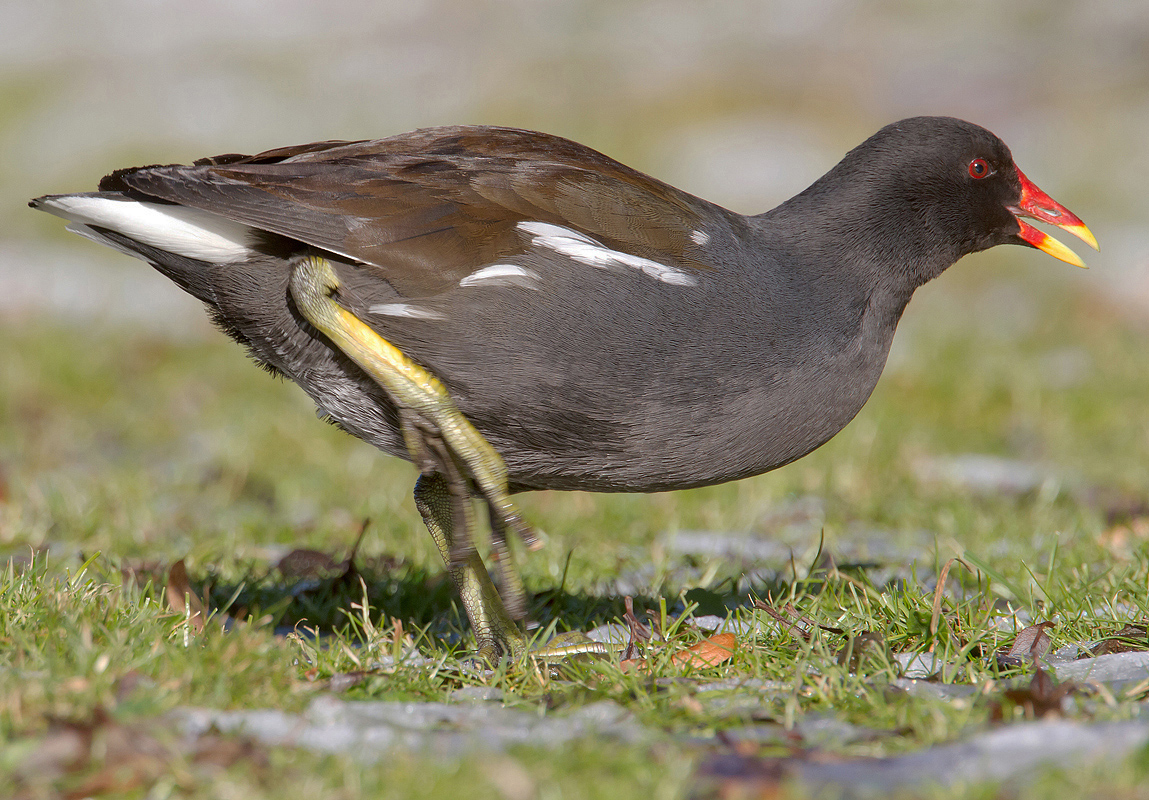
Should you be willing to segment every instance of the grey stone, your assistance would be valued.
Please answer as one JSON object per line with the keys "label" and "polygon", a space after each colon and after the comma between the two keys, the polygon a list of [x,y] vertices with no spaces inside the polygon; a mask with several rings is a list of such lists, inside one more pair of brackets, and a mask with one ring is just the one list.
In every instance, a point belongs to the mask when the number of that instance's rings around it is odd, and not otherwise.
{"label": "grey stone", "polygon": [[486,686],[465,686],[450,692],[450,701],[455,702],[502,702],[504,698],[504,691],[496,687]]}
{"label": "grey stone", "polygon": [[920,482],[931,484],[941,484],[979,495],[991,495],[995,494],[1016,495],[1024,494],[1041,489],[1046,480],[1056,480],[1053,471],[1046,467],[1028,462],[981,454],[965,454],[953,456],[926,458],[919,459],[913,465],[914,474]]}
{"label": "grey stone", "polygon": [[298,746],[322,752],[346,752],[368,760],[377,759],[393,748],[418,749],[455,756],[474,751],[501,750],[513,745],[557,747],[578,738],[606,737],[632,743],[651,737],[635,720],[630,712],[613,702],[604,701],[584,706],[570,713],[542,715],[489,702],[449,703],[419,702],[348,702],[329,696],[317,697],[303,714],[290,714],[276,710],[225,711],[185,708],[172,713],[187,735],[197,737],[213,729],[247,735],[269,744]]}
{"label": "grey stone", "polygon": [[932,748],[907,755],[881,759],[861,759],[836,763],[792,762],[797,776],[815,792],[833,787],[844,791],[845,796],[876,796],[891,790],[930,784],[946,787],[962,783],[1001,780],[1021,776],[1043,765],[1059,765],[1103,758],[1110,760],[1123,758],[1149,741],[1149,724],[1142,722],[1126,722],[1090,724],[1059,720],[1015,724],[987,732],[960,743]]}
{"label": "grey stone", "polygon": [[762,621],[757,619],[744,620],[731,617],[726,617],[714,615],[705,615],[694,618],[693,622],[699,628],[706,631],[719,632],[728,632],[740,637],[754,635],[764,632],[767,626]]}
{"label": "grey stone", "polygon": [[668,551],[675,554],[717,559],[735,560],[748,563],[784,564],[789,562],[794,548],[773,539],[763,538],[744,532],[725,532],[686,530],[667,534],[662,538]]}
{"label": "grey stone", "polygon": [[608,623],[599,626],[586,632],[586,636],[590,639],[595,642],[614,644],[627,644],[630,640],[630,636],[629,629],[624,625],[617,623]]}
{"label": "grey stone", "polygon": [[967,684],[946,684],[933,681],[902,677],[891,682],[891,686],[908,694],[921,697],[932,697],[944,699],[959,699],[969,697],[978,692],[978,687]]}
{"label": "grey stone", "polygon": [[928,678],[941,671],[945,662],[934,653],[896,653],[894,659],[902,668],[902,674],[905,678],[916,679]]}
{"label": "grey stone", "polygon": [[1105,683],[1111,688],[1119,690],[1131,684],[1138,683],[1149,678],[1149,651],[1133,651],[1063,662],[1054,663],[1053,668],[1059,681],[1067,681]]}
{"label": "grey stone", "polygon": [[851,744],[862,741],[870,741],[888,733],[852,724],[833,716],[825,715],[810,715],[797,719],[795,728],[806,744],[825,749],[839,749]]}
{"label": "grey stone", "polygon": [[756,678],[732,678],[728,679],[708,681],[699,685],[697,689],[698,694],[713,692],[732,692],[736,691],[746,693],[773,694],[792,691],[793,687],[790,683],[779,681],[773,681]]}

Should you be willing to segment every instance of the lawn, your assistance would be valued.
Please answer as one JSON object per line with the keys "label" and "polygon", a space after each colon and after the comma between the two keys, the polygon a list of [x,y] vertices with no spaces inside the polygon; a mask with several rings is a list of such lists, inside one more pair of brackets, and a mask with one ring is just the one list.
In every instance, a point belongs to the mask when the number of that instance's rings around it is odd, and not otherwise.
{"label": "lawn", "polygon": [[[224,336],[166,336],[137,329],[36,318],[0,322],[0,767],[1,793],[21,798],[66,797],[802,797],[873,791],[864,769],[1041,723],[1092,731],[1144,718],[1149,681],[1057,678],[1088,650],[1145,652],[1149,596],[1149,323],[1110,300],[1085,275],[1066,278],[1040,254],[1009,251],[971,259],[922,291],[911,306],[889,367],[870,403],[846,430],[817,453],[777,472],[729,485],[663,495],[534,494],[517,500],[542,533],[542,550],[517,554],[539,633],[623,622],[626,596],[653,635],[627,656],[479,668],[458,603],[410,498],[415,471],[317,420],[302,392],[255,369]],[[1005,778],[973,772],[945,788],[906,784],[886,796],[1139,797],[1149,755],[1143,746],[1101,758],[1042,765]],[[398,707],[412,719],[405,738],[383,747],[261,736],[241,711],[276,710],[290,723]],[[734,637],[734,648],[709,659],[715,616]],[[441,722],[421,727],[416,715],[443,702]],[[491,734],[467,738],[486,708]],[[827,782],[828,764],[841,768],[841,784]]]}

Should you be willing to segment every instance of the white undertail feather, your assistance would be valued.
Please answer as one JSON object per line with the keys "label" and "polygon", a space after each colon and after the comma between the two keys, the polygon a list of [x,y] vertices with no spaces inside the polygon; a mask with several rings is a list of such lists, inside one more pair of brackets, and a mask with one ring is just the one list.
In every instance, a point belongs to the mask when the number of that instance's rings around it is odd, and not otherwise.
{"label": "white undertail feather", "polygon": [[254,254],[249,244],[255,229],[202,210],[176,205],[150,203],[123,198],[85,194],[50,196],[41,201],[40,208],[72,222],[68,230],[109,245],[91,226],[109,229],[141,243],[182,256],[212,263],[230,263],[244,260]]}

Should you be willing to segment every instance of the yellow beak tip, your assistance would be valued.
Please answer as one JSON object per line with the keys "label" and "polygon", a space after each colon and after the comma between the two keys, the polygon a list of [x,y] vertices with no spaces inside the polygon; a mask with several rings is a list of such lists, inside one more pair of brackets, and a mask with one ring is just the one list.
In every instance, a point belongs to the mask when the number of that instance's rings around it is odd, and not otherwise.
{"label": "yellow beak tip", "polygon": [[1032,241],[1031,244],[1054,258],[1078,267],[1085,268],[1086,266],[1082,260],[1074,251],[1058,240],[1048,235],[1043,235],[1039,241]]}
{"label": "yellow beak tip", "polygon": [[1076,236],[1095,250],[1099,251],[1099,245],[1095,236],[1084,224],[1079,226],[1065,226],[1064,229]]}

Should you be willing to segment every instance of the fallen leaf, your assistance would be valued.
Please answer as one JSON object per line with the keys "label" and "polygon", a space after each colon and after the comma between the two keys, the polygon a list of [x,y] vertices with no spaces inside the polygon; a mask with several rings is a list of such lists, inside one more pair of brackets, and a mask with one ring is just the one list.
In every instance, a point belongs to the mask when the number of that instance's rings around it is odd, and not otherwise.
{"label": "fallen leaf", "polygon": [[696,791],[690,795],[730,799],[763,800],[782,796],[783,783],[788,775],[787,765],[789,760],[775,757],[761,757],[733,752],[714,754],[699,762],[694,778]]}
{"label": "fallen leaf", "polygon": [[698,668],[715,666],[731,658],[737,646],[737,640],[733,633],[718,633],[672,656],[672,662],[680,666]]}
{"label": "fallen leaf", "polygon": [[266,753],[250,739],[209,733],[189,741],[177,731],[165,728],[161,719],[122,724],[116,721],[102,708],[96,707],[89,718],[76,720],[52,720],[47,732],[6,778],[15,784],[17,797],[112,798],[139,794],[173,772],[173,767],[189,764],[215,771],[240,762],[263,769],[268,761]]}
{"label": "fallen leaf", "polygon": [[1079,657],[1083,658],[1118,653],[1149,650],[1149,635],[1145,626],[1127,625],[1119,631],[1111,636],[1104,639],[1087,653]]}
{"label": "fallen leaf", "polygon": [[624,620],[627,624],[630,638],[623,656],[623,661],[631,661],[639,658],[638,642],[648,642],[652,637],[652,629],[640,622],[634,613],[632,596],[625,596],[624,601],[626,609]]}
{"label": "fallen leaf", "polygon": [[1027,718],[1039,719],[1049,715],[1060,715],[1063,710],[1063,700],[1069,695],[1078,691],[1078,684],[1068,681],[1060,684],[1046,671],[1037,666],[1034,676],[1026,687],[1003,690],[1000,700],[993,701],[990,705],[990,719],[996,722],[1006,721],[1001,700],[1022,708]]}
{"label": "fallen leaf", "polygon": [[275,566],[284,577],[295,578],[314,577],[336,571],[342,566],[330,555],[321,551],[303,548],[298,548],[291,551],[277,562]]}
{"label": "fallen leaf", "polygon": [[1008,649],[1003,647],[996,652],[996,659],[999,666],[1008,667],[1021,666],[1026,663],[1036,663],[1049,652],[1052,646],[1052,639],[1044,630],[1054,626],[1053,622],[1045,621],[1025,628],[1017,634],[1013,643]]}
{"label": "fallen leaf", "polygon": [[166,589],[166,596],[171,607],[177,614],[185,618],[192,629],[197,633],[203,630],[206,617],[204,605],[191,588],[184,560],[182,559],[173,564],[169,571]]}

